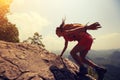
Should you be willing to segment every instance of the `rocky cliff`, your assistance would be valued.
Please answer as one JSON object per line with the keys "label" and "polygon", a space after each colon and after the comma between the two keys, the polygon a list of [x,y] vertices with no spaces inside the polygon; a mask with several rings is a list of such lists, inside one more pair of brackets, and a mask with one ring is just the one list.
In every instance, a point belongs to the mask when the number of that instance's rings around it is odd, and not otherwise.
{"label": "rocky cliff", "polygon": [[79,75],[79,70],[77,66],[69,60],[67,59],[62,59],[58,57],[58,56],[53,53],[49,52],[46,50],[40,47],[40,46],[28,44],[26,43],[12,43],[8,42],[0,41],[0,80],[96,80],[88,75],[80,76]]}

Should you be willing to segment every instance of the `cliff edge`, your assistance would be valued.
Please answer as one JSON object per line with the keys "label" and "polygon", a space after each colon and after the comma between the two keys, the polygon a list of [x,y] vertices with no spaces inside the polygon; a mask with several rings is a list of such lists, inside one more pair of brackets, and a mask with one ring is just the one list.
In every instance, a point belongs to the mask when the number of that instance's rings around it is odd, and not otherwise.
{"label": "cliff edge", "polygon": [[79,75],[79,70],[77,65],[76,65],[72,62],[66,58],[62,59],[60,58],[55,54],[50,52],[45,49],[40,47],[40,46],[24,43],[15,43],[0,41],[0,80],[95,80],[94,78],[88,75],[80,76]]}

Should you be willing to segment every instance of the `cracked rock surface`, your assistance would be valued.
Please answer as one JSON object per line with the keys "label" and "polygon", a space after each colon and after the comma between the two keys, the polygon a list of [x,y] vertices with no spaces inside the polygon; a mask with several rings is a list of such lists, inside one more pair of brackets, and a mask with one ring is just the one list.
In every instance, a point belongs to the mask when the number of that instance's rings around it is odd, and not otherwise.
{"label": "cracked rock surface", "polygon": [[93,79],[87,76],[85,76],[87,79],[81,77],[81,78],[75,73],[79,71],[77,65],[76,65],[70,61],[71,60],[65,59],[61,60],[58,56],[53,53],[49,52],[46,50],[40,47],[40,46],[28,44],[26,43],[12,43],[8,42],[0,41],[0,80],[96,80],[93,77]]}

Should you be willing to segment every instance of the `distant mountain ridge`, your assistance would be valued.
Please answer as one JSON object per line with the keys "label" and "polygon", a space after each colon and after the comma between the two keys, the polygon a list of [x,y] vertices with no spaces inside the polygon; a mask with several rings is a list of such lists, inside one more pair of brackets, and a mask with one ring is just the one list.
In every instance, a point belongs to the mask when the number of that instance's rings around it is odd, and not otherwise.
{"label": "distant mountain ridge", "polygon": [[[94,58],[97,57],[107,57],[114,53],[116,51],[120,51],[120,49],[111,49],[107,50],[90,50],[87,56]],[[63,56],[66,57],[69,55],[70,55],[70,50],[66,50]],[[54,50],[52,52],[56,53],[57,55],[61,55],[60,54],[62,50],[56,50],[58,51]]]}

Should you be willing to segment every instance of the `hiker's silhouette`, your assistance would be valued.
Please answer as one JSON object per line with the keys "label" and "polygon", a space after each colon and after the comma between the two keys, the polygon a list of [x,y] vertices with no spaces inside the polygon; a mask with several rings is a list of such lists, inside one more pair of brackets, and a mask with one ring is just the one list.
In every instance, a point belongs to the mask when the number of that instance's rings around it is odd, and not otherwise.
{"label": "hiker's silhouette", "polygon": [[[63,54],[67,48],[69,40],[70,41],[76,41],[78,42],[76,46],[72,49],[70,53],[72,57],[80,67],[81,74],[87,74],[86,67],[84,66],[85,64],[90,66],[94,68],[96,71],[98,75],[101,79],[99,80],[104,80],[100,77],[104,77],[104,74],[106,71],[107,70],[99,66],[90,60],[86,58],[86,56],[88,52],[91,48],[93,42],[93,38],[92,37],[87,31],[88,30],[98,30],[96,29],[101,28],[100,24],[97,22],[94,23],[90,25],[84,25],[76,23],[74,24],[65,24],[65,20],[63,20],[60,26],[56,28],[56,33],[58,37],[63,37],[65,41],[65,45],[60,55],[62,57]],[[78,53],[80,54],[77,54]]]}

